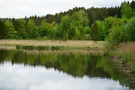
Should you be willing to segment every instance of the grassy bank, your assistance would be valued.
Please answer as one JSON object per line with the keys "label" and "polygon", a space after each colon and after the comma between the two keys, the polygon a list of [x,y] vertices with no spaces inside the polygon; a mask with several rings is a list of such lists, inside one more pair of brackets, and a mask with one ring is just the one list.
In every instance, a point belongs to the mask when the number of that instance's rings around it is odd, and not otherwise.
{"label": "grassy bank", "polygon": [[103,49],[104,45],[104,42],[102,41],[95,42],[93,41],[85,41],[81,40],[69,41],[71,40],[67,41],[51,40],[0,40],[0,48],[11,49],[16,49],[16,46],[22,46],[26,47],[25,49],[29,47],[31,47],[32,50],[34,47],[35,47],[40,50],[43,49],[51,49],[49,48],[53,49],[57,49],[61,48],[63,49],[70,50],[74,49],[73,50],[77,49],[92,50],[97,50],[101,49],[99,50]]}
{"label": "grassy bank", "polygon": [[115,51],[113,51],[109,52],[107,56],[110,58],[111,58],[116,61],[120,63],[120,65],[128,66],[128,68],[131,69],[132,74],[133,73],[135,73],[135,42],[130,42],[132,43],[122,43],[117,46]]}
{"label": "grassy bank", "polygon": [[122,43],[117,46],[115,50],[108,53],[108,56],[106,53],[105,56],[107,56],[110,60],[113,64],[114,64],[116,68],[118,68],[119,71],[125,73],[123,74],[127,75],[128,79],[128,82],[132,84],[130,85],[134,85],[131,87],[135,87],[135,42],[132,42],[128,43]]}
{"label": "grassy bank", "polygon": [[116,50],[116,51],[122,58],[122,64],[124,64],[128,65],[128,66],[131,70],[132,73],[135,74],[135,42],[130,42],[132,43],[123,43],[118,46]]}

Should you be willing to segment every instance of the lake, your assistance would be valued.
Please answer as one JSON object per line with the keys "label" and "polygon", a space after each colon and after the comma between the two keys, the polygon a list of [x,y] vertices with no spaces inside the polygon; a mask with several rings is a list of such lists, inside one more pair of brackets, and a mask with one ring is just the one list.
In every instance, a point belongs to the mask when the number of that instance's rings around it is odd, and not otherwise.
{"label": "lake", "polygon": [[121,73],[116,69],[113,66],[108,60],[101,55],[93,55],[89,53],[69,52],[43,52],[33,51],[29,52],[25,51],[9,50],[0,50],[0,90],[128,90],[131,88],[130,87],[126,85],[127,78]]}

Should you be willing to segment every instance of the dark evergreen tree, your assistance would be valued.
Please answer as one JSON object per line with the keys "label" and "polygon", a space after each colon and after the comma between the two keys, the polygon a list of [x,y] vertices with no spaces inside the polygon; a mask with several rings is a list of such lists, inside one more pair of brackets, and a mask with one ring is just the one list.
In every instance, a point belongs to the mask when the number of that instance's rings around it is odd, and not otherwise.
{"label": "dark evergreen tree", "polygon": [[135,9],[135,1],[133,0],[130,4],[131,7],[134,11]]}
{"label": "dark evergreen tree", "polygon": [[0,39],[4,39],[4,22],[1,18],[0,21]]}

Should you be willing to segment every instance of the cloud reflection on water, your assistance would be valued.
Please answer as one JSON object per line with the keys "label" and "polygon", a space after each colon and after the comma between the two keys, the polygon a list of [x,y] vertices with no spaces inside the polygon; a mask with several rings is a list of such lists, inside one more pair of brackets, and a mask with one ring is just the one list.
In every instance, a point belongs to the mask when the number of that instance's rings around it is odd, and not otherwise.
{"label": "cloud reflection on water", "polygon": [[0,79],[0,90],[128,90],[128,88],[126,87],[122,87],[119,83],[118,81],[115,81],[111,79],[104,78],[90,78],[86,76],[85,76],[82,78],[75,78],[66,74],[66,73],[56,71],[53,69],[47,69],[43,67],[36,67],[36,68],[28,66],[23,66],[25,65],[19,64],[20,65],[14,64],[12,67],[12,64],[7,62],[3,65],[0,65],[0,74],[1,72]]}

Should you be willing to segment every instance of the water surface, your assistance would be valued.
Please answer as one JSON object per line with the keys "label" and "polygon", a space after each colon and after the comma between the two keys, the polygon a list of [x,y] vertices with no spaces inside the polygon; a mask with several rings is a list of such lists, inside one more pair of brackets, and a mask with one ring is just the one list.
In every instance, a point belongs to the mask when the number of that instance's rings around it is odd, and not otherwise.
{"label": "water surface", "polygon": [[99,55],[94,55],[78,53],[71,53],[73,52],[65,53],[44,53],[40,52],[34,53],[29,53],[21,51],[9,51],[1,50],[0,53],[0,74],[1,72],[0,79],[0,90],[129,90],[129,87],[124,85],[125,77],[124,75],[123,75],[114,68],[111,65],[106,59]]}

